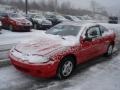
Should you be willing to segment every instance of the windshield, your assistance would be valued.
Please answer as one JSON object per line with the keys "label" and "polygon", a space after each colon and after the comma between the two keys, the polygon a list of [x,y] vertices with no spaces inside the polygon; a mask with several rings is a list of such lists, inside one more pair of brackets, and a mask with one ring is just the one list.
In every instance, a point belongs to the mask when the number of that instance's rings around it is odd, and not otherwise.
{"label": "windshield", "polygon": [[60,25],[56,26],[45,32],[48,34],[58,35],[63,36],[77,36],[80,30],[80,26],[66,25]]}
{"label": "windshield", "polygon": [[45,17],[41,15],[34,15],[33,19],[34,18],[39,18],[39,19],[43,18],[44,20]]}
{"label": "windshield", "polygon": [[52,15],[46,15],[45,17],[49,19],[50,18],[56,18],[56,16]]}
{"label": "windshield", "polygon": [[13,14],[9,14],[9,17],[14,18],[19,18],[24,17],[22,15],[11,13]]}

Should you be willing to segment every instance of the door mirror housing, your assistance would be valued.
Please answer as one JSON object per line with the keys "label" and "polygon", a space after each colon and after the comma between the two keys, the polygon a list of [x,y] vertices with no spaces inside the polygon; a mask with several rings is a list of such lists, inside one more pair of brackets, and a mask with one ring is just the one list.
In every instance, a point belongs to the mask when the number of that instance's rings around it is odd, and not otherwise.
{"label": "door mirror housing", "polygon": [[92,38],[86,37],[85,38],[81,37],[80,38],[80,43],[82,43],[86,41],[92,41]]}
{"label": "door mirror housing", "polygon": [[84,41],[92,41],[92,38],[88,37],[85,37]]}

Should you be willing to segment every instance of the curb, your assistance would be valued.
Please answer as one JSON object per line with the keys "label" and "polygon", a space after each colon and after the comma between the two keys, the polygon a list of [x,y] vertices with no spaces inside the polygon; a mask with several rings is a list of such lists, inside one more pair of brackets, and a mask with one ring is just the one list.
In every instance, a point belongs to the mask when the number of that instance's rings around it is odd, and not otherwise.
{"label": "curb", "polygon": [[2,59],[4,60],[0,60],[0,67],[3,67],[11,65],[11,63],[9,59]]}

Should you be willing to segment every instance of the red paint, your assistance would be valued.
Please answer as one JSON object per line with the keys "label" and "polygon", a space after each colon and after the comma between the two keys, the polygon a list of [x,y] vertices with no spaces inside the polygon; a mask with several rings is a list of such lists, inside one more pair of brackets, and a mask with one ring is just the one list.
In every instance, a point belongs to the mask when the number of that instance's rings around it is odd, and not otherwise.
{"label": "red paint", "polygon": [[[53,40],[47,38],[47,40],[44,37],[44,41],[46,41],[48,42],[37,42],[39,43],[33,45],[33,44],[28,47],[25,47],[28,45],[19,45],[15,48],[19,50],[21,53],[21,51],[28,50],[28,52],[31,52],[27,49],[32,48],[31,51],[35,50],[39,50],[38,55],[47,56],[49,56],[50,60],[48,62],[44,63],[39,63],[35,64],[33,63],[29,63],[29,61],[23,61],[12,55],[12,53],[9,54],[12,64],[18,69],[33,76],[40,77],[45,77],[43,78],[51,77],[55,76],[57,71],[58,66],[60,62],[65,56],[70,55],[74,55],[76,58],[77,65],[78,64],[82,63],[88,60],[90,60],[95,57],[104,54],[107,50],[108,46],[110,43],[114,43],[115,39],[115,33],[113,33],[106,36],[102,36],[99,38],[95,39],[92,41],[85,41],[81,35],[80,43],[76,44],[77,45],[67,47],[66,49],[61,47],[63,46],[59,44],[60,42],[60,40],[53,41]],[[36,46],[37,45],[41,46],[40,47],[36,47]],[[42,38],[41,40],[43,40]],[[50,44],[47,44],[48,43]]]}
{"label": "red paint", "polygon": [[29,22],[31,21],[28,21],[28,20],[24,18],[23,20],[22,18],[20,19],[12,18],[8,16],[6,17],[5,17],[1,20],[2,22],[2,24],[4,27],[9,29],[9,26],[12,26],[14,32],[15,31],[30,31],[32,24],[31,26]]}

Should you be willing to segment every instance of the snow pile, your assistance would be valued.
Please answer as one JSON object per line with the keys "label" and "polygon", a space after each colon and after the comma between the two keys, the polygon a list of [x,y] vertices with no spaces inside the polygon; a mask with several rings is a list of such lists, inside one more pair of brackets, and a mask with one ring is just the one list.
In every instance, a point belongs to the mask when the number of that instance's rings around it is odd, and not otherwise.
{"label": "snow pile", "polygon": [[18,43],[24,41],[28,41],[36,37],[39,37],[44,31],[33,30],[30,32],[13,32],[6,30],[2,30],[1,33],[3,34],[0,34],[0,45],[11,44]]}

